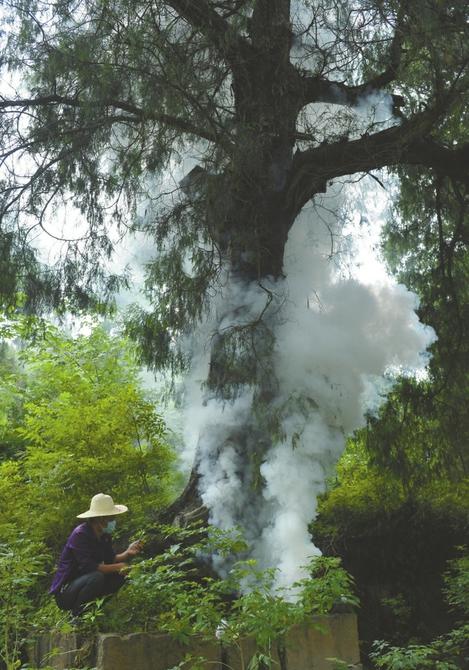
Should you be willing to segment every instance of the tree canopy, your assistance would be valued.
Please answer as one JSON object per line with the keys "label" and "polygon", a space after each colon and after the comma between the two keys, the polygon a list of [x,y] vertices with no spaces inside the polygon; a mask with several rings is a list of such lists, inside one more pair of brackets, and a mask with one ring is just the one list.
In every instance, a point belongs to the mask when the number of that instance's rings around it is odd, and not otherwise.
{"label": "tree canopy", "polygon": [[[0,98],[2,144],[0,261],[2,270],[1,295],[5,308],[34,312],[45,308],[106,310],[126,276],[111,273],[109,263],[114,246],[127,229],[145,231],[155,245],[155,255],[146,265],[147,308],[135,307],[127,326],[150,365],[181,367],[203,338],[199,333],[188,343],[187,336],[202,320],[211,360],[197,380],[205,394],[193,423],[202,427],[191,485],[203,479],[204,501],[231,523],[249,518],[253,538],[270,536],[282,562],[277,536],[288,529],[306,528],[316,506],[299,503],[296,494],[322,490],[330,466],[344,445],[344,435],[361,425],[364,379],[378,376],[399,354],[403,333],[410,339],[402,344],[404,364],[412,365],[430,339],[416,333],[410,296],[400,290],[374,293],[350,283],[338,289],[329,276],[327,243],[310,260],[312,281],[302,314],[290,311],[293,300],[283,279],[310,269],[284,256],[294,223],[310,204],[323,208],[310,225],[334,239],[339,228],[336,204],[326,201],[338,182],[359,179],[386,167],[402,184],[400,207],[389,235],[389,257],[426,298],[420,311],[441,334],[446,330],[444,310],[458,323],[441,342],[463,342],[465,260],[469,145],[467,135],[469,34],[467,4],[461,0],[301,0],[73,0],[8,2],[4,3],[1,65],[8,79]],[[393,431],[402,418],[399,398],[381,435],[383,443],[391,434],[392,450],[406,453],[407,432],[397,449]],[[37,251],[37,234],[56,236],[62,250],[49,265]],[[165,179],[168,171],[188,156],[195,167],[175,184]],[[77,222],[76,233],[55,234],[62,221]],[[342,335],[341,315],[352,325],[349,337]],[[311,324],[313,348],[300,337]],[[284,346],[287,320],[294,340]],[[284,489],[282,477],[290,477],[293,493]],[[217,399],[233,402],[227,413]],[[263,531],[276,515],[271,535]],[[412,435],[423,435],[416,420]],[[314,328],[321,318],[327,329]],[[209,312],[217,295],[217,310]]]}
{"label": "tree canopy", "polygon": [[132,510],[133,524],[146,526],[152,515],[172,498],[177,479],[173,467],[175,456],[169,444],[165,425],[155,410],[154,402],[142,388],[133,347],[125,340],[107,335],[102,328],[97,328],[89,335],[73,339],[60,334],[55,328],[49,327],[44,337],[20,352],[16,368],[2,375],[1,392],[3,401],[1,417],[3,427],[0,446],[0,487],[3,503],[0,519],[0,536],[2,543],[16,538],[29,528],[32,509],[35,515],[34,528],[29,529],[29,538],[44,541],[51,547],[58,548],[80,508],[86,509],[94,492],[106,489],[118,498],[127,500]]}
{"label": "tree canopy", "polygon": [[[176,333],[198,317],[225,261],[251,279],[282,272],[282,253],[288,231],[303,205],[335,178],[393,165],[420,165],[456,183],[467,182],[468,145],[463,129],[467,112],[467,7],[463,1],[420,0],[305,2],[282,0],[137,2],[89,0],[47,3],[35,0],[4,4],[2,68],[10,73],[10,85],[4,88],[0,102],[2,142],[2,296],[7,305],[25,293],[28,308],[35,309],[43,302],[80,308],[108,297],[119,281],[102,266],[117,238],[111,227],[145,225],[165,251],[148,269],[148,289],[156,311],[143,320],[144,341],[162,363],[169,329]],[[78,243],[68,242],[60,260],[51,269],[38,260],[33,241],[39,227],[54,235],[47,212],[57,206],[57,217],[80,215],[87,221]],[[154,180],[184,150],[198,151],[200,169],[172,206],[156,206]],[[349,111],[376,93],[387,95],[396,116],[389,125],[373,120],[358,130]],[[151,213],[137,224],[136,205],[146,196]],[[326,125],[307,112],[329,103]],[[191,277],[182,272],[182,257],[189,256],[193,266]]]}

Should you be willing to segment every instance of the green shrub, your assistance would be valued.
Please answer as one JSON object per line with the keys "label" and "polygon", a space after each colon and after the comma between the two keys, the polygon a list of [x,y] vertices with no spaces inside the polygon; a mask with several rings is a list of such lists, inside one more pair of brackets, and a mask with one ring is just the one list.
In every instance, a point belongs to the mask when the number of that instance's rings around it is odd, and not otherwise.
{"label": "green shrub", "polygon": [[[436,478],[417,477],[411,491],[405,489],[398,473],[374,463],[367,450],[362,430],[349,443],[338,464],[336,477],[330,482],[329,489],[320,500],[318,517],[312,527],[314,543],[327,555],[340,556],[344,566],[355,578],[362,605],[360,616],[360,636],[365,654],[375,639],[385,639],[396,648],[415,641],[425,643],[447,632],[454,624],[454,617],[442,595],[443,577],[448,561],[456,556],[456,547],[466,540],[469,529],[469,478],[453,480],[443,472]],[[426,467],[424,461],[415,467]]]}
{"label": "green shrub", "polygon": [[174,467],[175,455],[168,442],[165,426],[151,398],[142,390],[138,375],[139,368],[131,345],[121,338],[108,336],[102,328],[96,328],[90,335],[74,339],[61,334],[49,326],[39,338],[20,354],[21,365],[13,366],[0,379],[0,437],[5,448],[0,459],[0,645],[2,658],[9,670],[18,667],[20,649],[30,634],[53,627],[67,630],[70,626],[69,618],[57,608],[47,592],[59,551],[73,526],[77,524],[76,515],[88,508],[91,497],[102,490],[129,506],[130,512],[119,524],[121,533],[148,525],[155,510],[168,503],[174,494],[177,481]]}
{"label": "green shrub", "polygon": [[445,593],[447,601],[457,612],[462,613],[469,617],[469,554],[466,547],[461,547],[460,551],[465,552],[462,556],[449,562],[449,568],[445,575]]}
{"label": "green shrub", "polygon": [[335,558],[315,558],[308,567],[311,577],[305,578],[288,589],[275,589],[275,570],[258,570],[255,561],[236,561],[224,580],[209,576],[201,577],[200,560],[215,553],[227,552],[231,543],[234,553],[246,548],[242,540],[236,533],[226,533],[210,528],[208,538],[189,547],[176,543],[164,554],[136,563],[131,570],[128,583],[110,604],[103,622],[107,630],[155,630],[164,631],[183,641],[196,634],[211,639],[216,637],[230,644],[237,644],[241,638],[252,637],[262,653],[270,653],[272,642],[282,640],[292,624],[312,619],[313,615],[327,614],[337,605],[358,606],[358,601],[353,592],[353,581]]}
{"label": "green shrub", "polygon": [[[76,514],[87,509],[91,497],[102,490],[128,505],[132,513],[122,523],[134,527],[147,523],[152,512],[168,503],[174,493],[174,452],[168,444],[165,426],[152,401],[141,389],[138,376],[138,367],[132,347],[125,340],[107,335],[102,328],[97,328],[88,336],[71,339],[50,328],[44,339],[23,352],[22,386],[17,389],[23,408],[14,431],[22,442],[22,448],[18,458],[5,461],[0,465],[0,490],[4,502],[0,510],[0,539],[9,533],[11,526],[28,529],[30,536],[44,541],[57,551],[75,522]],[[28,503],[19,508],[12,501],[20,498]],[[29,513],[34,509],[34,524],[30,523]]]}
{"label": "green shrub", "polygon": [[16,539],[8,543],[0,543],[0,656],[7,670],[17,670],[21,665],[21,652],[28,639],[31,628],[31,622],[35,609],[35,589],[49,559],[44,546],[36,542],[32,542],[20,533]]}

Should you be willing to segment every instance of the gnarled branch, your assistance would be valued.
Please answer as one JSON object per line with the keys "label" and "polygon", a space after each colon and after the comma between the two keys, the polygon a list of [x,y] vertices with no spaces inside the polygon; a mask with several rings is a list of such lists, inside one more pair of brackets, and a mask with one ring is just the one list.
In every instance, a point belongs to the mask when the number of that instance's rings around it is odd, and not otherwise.
{"label": "gnarled branch", "polygon": [[[330,81],[320,76],[308,77],[303,77],[303,105],[317,102],[350,105],[356,104],[359,98],[372,92],[381,90],[396,79],[401,62],[403,42],[407,31],[408,7],[408,0],[403,0],[398,11],[395,29],[389,50],[387,65],[381,73],[358,85],[352,86],[339,82]],[[391,94],[395,110],[405,104],[402,96]]]}
{"label": "gnarled branch", "polygon": [[[385,73],[382,74],[362,84],[354,86],[350,86],[340,82],[333,82],[321,77],[308,77],[303,80],[303,106],[312,103],[331,103],[340,105],[353,106],[363,97],[374,91],[382,89],[385,79]],[[394,109],[399,109],[405,102],[402,96],[394,94],[390,94],[393,104]]]}
{"label": "gnarled branch", "polygon": [[453,148],[445,146],[428,137],[433,118],[429,112],[424,112],[409,122],[354,140],[345,140],[321,145],[295,154],[289,180],[286,187],[288,207],[297,213],[315,193],[325,190],[329,181],[335,178],[398,164],[406,164],[421,165],[433,169],[458,181],[469,181],[469,143]]}

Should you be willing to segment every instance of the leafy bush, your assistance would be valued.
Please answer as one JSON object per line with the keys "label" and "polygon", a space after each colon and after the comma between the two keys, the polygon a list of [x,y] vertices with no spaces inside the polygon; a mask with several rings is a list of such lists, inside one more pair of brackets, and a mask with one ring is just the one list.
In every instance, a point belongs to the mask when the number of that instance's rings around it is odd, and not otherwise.
{"label": "leafy bush", "polygon": [[[208,640],[216,639],[238,648],[243,667],[265,667],[271,664],[274,644],[282,644],[288,630],[295,624],[307,621],[321,629],[321,619],[314,616],[328,613],[337,605],[358,606],[358,601],[353,592],[353,582],[340,565],[340,560],[322,557],[312,560],[309,570],[314,579],[308,577],[295,584],[289,589],[274,589],[275,570],[258,570],[255,561],[236,561],[224,579],[210,575],[209,558],[215,554],[234,561],[234,556],[246,550],[246,544],[237,531],[224,532],[212,527],[203,532],[200,527],[184,529],[160,526],[160,533],[174,542],[167,551],[152,558],[136,560],[131,569],[126,584],[115,596],[90,603],[78,624],[81,634],[90,636],[98,632],[113,632],[152,631],[165,632],[184,644],[194,636]],[[50,602],[34,613],[32,624],[37,629],[68,631],[70,627],[69,615],[60,611]],[[241,643],[246,638],[252,639],[257,649],[252,659],[243,658],[245,651]],[[205,667],[202,659],[196,659],[189,656],[180,665],[186,667]]]}
{"label": "leafy bush", "polygon": [[121,338],[108,336],[102,328],[96,328],[90,335],[74,339],[60,334],[55,328],[45,327],[42,336],[18,354],[15,365],[0,359],[0,368],[5,372],[0,379],[0,559],[0,654],[9,670],[18,667],[20,649],[30,632],[57,626],[65,630],[71,624],[47,594],[50,578],[59,550],[76,521],[76,515],[87,508],[92,495],[102,490],[129,506],[130,512],[120,525],[122,532],[151,523],[151,514],[172,498],[177,479],[173,465],[175,457],[167,438],[165,426],[152,401],[142,389],[138,377],[139,368],[131,345]]}
{"label": "leafy bush", "polygon": [[[96,328],[89,337],[68,338],[50,327],[44,338],[21,353],[23,364],[20,385],[18,380],[17,394],[21,399],[22,410],[17,419],[15,434],[23,443],[18,457],[2,462],[0,469],[0,491],[5,502],[0,510],[0,538],[8,534],[12,527],[28,528],[29,534],[57,549],[69,532],[77,513],[87,508],[92,495],[100,491],[111,493],[115,499],[125,501],[130,509],[132,526],[147,523],[151,512],[169,501],[174,492],[174,454],[167,441],[165,426],[153,403],[142,390],[139,383],[137,362],[132,348],[125,340],[107,335],[102,328]],[[14,488],[28,504],[20,508],[9,503],[20,496],[13,496]],[[28,510],[34,510],[34,524],[30,523]]]}
{"label": "leafy bush", "polygon": [[[211,528],[207,538],[188,546],[176,543],[165,553],[135,564],[131,570],[127,586],[121,590],[110,606],[103,621],[107,630],[154,630],[165,631],[185,642],[191,635],[200,635],[209,639],[216,637],[230,644],[237,644],[243,638],[252,637],[261,651],[268,653],[274,640],[281,640],[292,625],[330,612],[336,604],[358,606],[358,601],[353,592],[353,581],[341,566],[338,559],[321,557],[313,560],[308,568],[311,576],[300,581],[288,589],[275,589],[275,570],[258,570],[255,561],[236,561],[224,580],[208,576],[200,578],[200,562],[213,553],[227,553],[231,544],[234,553],[246,549],[242,540],[236,533],[225,533]],[[200,529],[186,532],[200,533]],[[167,529],[172,535],[176,529]]]}
{"label": "leafy bush", "polygon": [[21,650],[28,639],[28,635],[31,629],[30,621],[35,611],[34,590],[40,577],[44,574],[45,566],[50,558],[43,545],[29,540],[20,534],[15,541],[8,544],[0,542],[0,656],[7,670],[16,670],[21,666],[20,656]]}
{"label": "leafy bush", "polygon": [[469,616],[469,554],[466,547],[461,547],[459,551],[466,552],[462,556],[449,562],[449,567],[445,577],[445,593],[447,601],[455,610]]}
{"label": "leafy bush", "polygon": [[300,595],[301,605],[306,614],[317,615],[327,614],[332,611],[335,606],[358,607],[360,601],[354,594],[354,581],[351,575],[341,567],[341,560],[338,558],[322,556],[312,560],[309,567],[310,578],[301,580],[294,586],[300,589]]}
{"label": "leafy bush", "polygon": [[434,650],[431,646],[419,645],[413,645],[403,648],[392,647],[384,643],[377,643],[374,648],[376,650],[371,654],[371,658],[375,661],[377,668],[382,668],[386,670],[458,670],[458,666],[450,662],[440,661],[435,658]]}
{"label": "leafy bush", "polygon": [[438,638],[432,643],[428,645],[409,645],[405,647],[394,647],[380,641],[374,644],[374,651],[370,655],[377,668],[384,670],[466,670],[469,659],[469,624],[458,627],[446,635]]}
{"label": "leafy bush", "polygon": [[[327,555],[340,556],[346,569],[354,576],[362,605],[359,622],[360,637],[364,653],[368,651],[373,640],[385,639],[396,648],[417,641],[425,643],[447,632],[454,624],[454,617],[442,595],[443,577],[448,561],[456,556],[456,547],[465,541],[469,528],[469,478],[453,481],[443,473],[438,479],[431,480],[415,475],[410,493],[402,483],[399,474],[374,463],[367,450],[363,432],[359,432],[349,443],[337,467],[337,474],[319,504],[319,515],[312,527],[315,544]],[[418,467],[424,468],[426,463],[420,463]]]}

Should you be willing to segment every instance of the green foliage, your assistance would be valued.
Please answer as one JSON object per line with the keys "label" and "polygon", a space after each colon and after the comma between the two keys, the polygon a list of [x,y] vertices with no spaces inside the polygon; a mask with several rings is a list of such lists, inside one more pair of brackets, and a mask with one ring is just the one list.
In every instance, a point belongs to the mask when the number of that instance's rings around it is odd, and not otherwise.
{"label": "green foliage", "polygon": [[371,656],[378,669],[389,670],[465,670],[469,656],[469,623],[456,628],[446,635],[438,638],[430,644],[424,645],[411,644],[406,647],[394,647],[384,642],[376,642]]}
{"label": "green foliage", "polygon": [[[366,81],[356,90],[387,95],[390,84],[403,95],[406,115],[429,108],[428,121],[408,126],[418,140],[435,135],[449,147],[461,140],[467,106],[467,20],[460,3],[423,0],[410,3],[372,1],[351,11],[344,0],[305,4],[312,20],[294,27],[304,55],[274,68],[272,54],[282,54],[294,35],[277,27],[285,23],[281,4],[265,16],[260,39],[259,22],[250,20],[255,2],[207,2],[204,11],[177,7],[163,0],[118,0],[79,4],[64,0],[49,7],[40,2],[5,0],[4,17],[8,30],[0,60],[4,69],[20,76],[25,90],[18,93],[22,100],[5,100],[1,126],[5,165],[0,184],[2,298],[10,306],[23,294],[28,311],[40,310],[46,301],[59,308],[102,308],[120,282],[103,271],[122,223],[152,232],[159,256],[148,264],[147,287],[152,307],[147,311],[133,309],[128,331],[143,345],[146,358],[155,365],[182,365],[177,338],[202,315],[210,294],[217,288],[221,265],[250,257],[265,276],[272,254],[282,254],[269,244],[276,234],[285,239],[290,223],[287,215],[298,195],[280,187],[271,203],[267,195],[277,153],[271,142],[283,144],[287,168],[294,150],[298,115],[311,102],[329,102],[336,93],[341,105],[331,115],[329,127],[340,127],[341,138],[346,138],[357,101],[353,86]],[[80,217],[86,230],[79,243],[69,242],[60,261],[52,268],[42,267],[28,237],[31,218],[43,229],[51,217],[60,220],[66,205],[68,218]],[[199,159],[199,178],[183,184],[183,194],[168,196],[161,176],[187,149]],[[391,143],[388,160],[392,165],[408,154],[400,147],[414,144],[411,136]],[[309,71],[310,82],[319,81],[326,89],[313,100],[300,84]],[[323,176],[325,181],[352,168],[347,162],[337,172],[338,156]],[[309,146],[315,148],[321,129],[313,126]],[[284,220],[273,227],[272,214],[284,210]],[[23,158],[25,167],[22,179],[13,167]],[[337,80],[351,87],[348,93],[335,90]],[[329,36],[326,45],[317,41],[322,33]]]}
{"label": "green foliage", "polygon": [[[420,299],[419,316],[423,322],[432,326],[438,338],[432,347],[428,380],[404,384],[398,389],[373,425],[376,432],[376,448],[383,436],[387,444],[397,438],[393,445],[396,463],[400,456],[404,462],[414,448],[415,458],[428,463],[428,473],[435,477],[442,468],[455,481],[468,471],[469,424],[465,404],[469,388],[469,356],[468,343],[469,305],[468,282],[469,274],[467,224],[468,218],[467,186],[415,169],[400,170],[401,193],[384,233],[384,249],[390,268],[399,279],[417,293]],[[454,132],[459,141],[464,141],[467,130],[462,122]]]}
{"label": "green foliage", "polygon": [[173,454],[166,440],[164,423],[155,411],[154,404],[139,387],[137,363],[132,347],[121,339],[109,336],[99,327],[89,335],[74,339],[65,337],[53,329],[49,329],[44,338],[20,353],[24,368],[19,375],[3,380],[3,385],[16,385],[14,401],[21,401],[21,412],[16,421],[15,434],[22,444],[20,458],[2,462],[0,466],[0,486],[5,502],[0,511],[0,533],[4,534],[16,523],[20,528],[30,524],[25,515],[25,503],[15,506],[12,500],[27,500],[28,510],[35,510],[35,521],[30,533],[54,545],[65,537],[78,511],[86,509],[93,494],[100,491],[111,492],[116,499],[127,501],[132,512],[132,527],[147,523],[150,512],[168,502],[173,490]]}
{"label": "green foliage", "polygon": [[[353,592],[353,582],[340,565],[339,559],[314,558],[308,568],[311,576],[295,584],[289,589],[275,588],[275,570],[258,570],[255,561],[236,561],[224,580],[200,574],[205,558],[215,554],[231,554],[233,559],[238,552],[246,548],[238,533],[224,533],[216,529],[209,529],[208,537],[189,546],[174,544],[168,551],[153,558],[140,561],[132,567],[127,585],[119,593],[108,610],[102,625],[108,630],[164,630],[185,643],[194,635],[209,639],[216,637],[226,643],[238,646],[244,638],[253,638],[259,652],[270,656],[272,643],[283,639],[290,627],[296,623],[313,620],[313,615],[326,615],[337,605],[358,606],[358,601]],[[179,531],[170,528],[167,532],[173,536]],[[200,528],[193,531],[195,538],[200,534]],[[181,541],[188,540],[186,531]]]}
{"label": "green foliage", "polygon": [[[8,670],[19,668],[20,651],[29,635],[49,628],[70,629],[69,620],[46,595],[58,552],[76,519],[77,513],[87,509],[91,496],[100,491],[110,492],[116,500],[124,501],[130,508],[129,519],[119,520],[120,532],[129,532],[130,528],[143,530],[151,521],[151,515],[172,498],[177,479],[174,474],[174,454],[168,443],[165,426],[151,398],[141,388],[134,348],[123,338],[108,335],[102,327],[96,327],[88,336],[68,337],[44,323],[28,347],[17,350],[4,346],[0,364],[4,372],[1,381],[0,433],[3,446],[0,463],[0,652]],[[96,628],[101,609],[91,607],[84,620],[89,630]],[[3,334],[12,338],[24,324],[11,322],[5,326]]]}
{"label": "green foliage", "polygon": [[[73,626],[84,636],[94,635],[98,632],[114,632],[151,631],[166,632],[182,643],[189,643],[191,639],[218,640],[237,648],[244,668],[271,667],[275,645],[283,643],[286,633],[294,624],[306,622],[321,629],[321,616],[330,612],[336,605],[353,607],[358,604],[351,578],[345,572],[337,559],[323,558],[313,559],[308,569],[311,576],[287,589],[278,589],[274,587],[275,570],[258,570],[255,561],[235,561],[239,554],[246,551],[246,544],[237,530],[221,531],[215,528],[201,529],[198,525],[184,529],[162,526],[157,529],[162,538],[174,541],[168,550],[152,558],[136,560],[129,573],[126,585],[110,600],[100,599],[88,605],[84,614]],[[68,615],[61,612],[51,603],[47,603],[30,615],[34,630],[70,630]],[[232,561],[232,568],[223,579],[214,577],[209,564],[214,554]],[[178,667],[194,669],[207,660],[188,655]],[[248,637],[254,644],[255,653],[247,657],[249,646],[243,644]]]}
{"label": "green foliage", "polygon": [[466,615],[466,623],[461,623],[447,634],[426,645],[411,644],[405,647],[395,647],[383,642],[376,642],[371,656],[378,668],[385,670],[425,670],[426,668],[434,670],[464,670],[469,660],[469,623],[467,623],[467,617],[469,613],[469,558],[467,554],[450,562],[450,568],[446,575],[446,596],[450,605],[457,608]]}
{"label": "green foliage", "polygon": [[466,553],[460,557],[449,562],[449,568],[445,576],[445,593],[447,601],[457,612],[462,613],[469,616],[469,554],[466,547],[460,549]]}
{"label": "green foliage", "polygon": [[385,529],[389,518],[409,503],[417,505],[424,515],[427,511],[441,517],[463,518],[468,510],[469,480],[458,475],[456,481],[452,478],[452,468],[444,469],[444,446],[428,444],[418,433],[418,428],[425,420],[413,414],[413,407],[402,408],[405,400],[402,396],[409,392],[411,397],[415,391],[414,381],[406,380],[393,391],[379,417],[370,421],[367,427],[358,431],[348,440],[346,448],[337,465],[335,478],[330,479],[328,492],[320,499],[320,517],[317,529],[336,537],[350,533],[367,533],[367,524],[371,524],[370,533],[379,531],[373,524],[381,519],[382,528],[379,532]]}
{"label": "green foliage", "polygon": [[447,634],[439,637],[430,644],[410,644],[405,647],[396,647],[380,641],[375,643],[371,657],[375,663],[377,668],[385,670],[423,670],[427,669],[438,670],[464,670],[469,660],[469,624],[467,620],[469,613],[469,556],[466,549],[464,555],[451,561],[445,577],[446,584],[445,593],[448,603],[464,614],[466,620],[458,625]]}
{"label": "green foliage", "polygon": [[367,427],[360,436],[364,443],[364,447],[369,456],[369,461],[383,471],[391,474],[402,483],[406,496],[410,495],[423,486],[440,478],[442,471],[449,472],[454,461],[448,433],[443,434],[432,402],[433,387],[427,382],[418,382],[413,379],[403,379],[393,389],[377,416],[369,417]]}
{"label": "green foliage", "polygon": [[[139,388],[137,368],[132,350],[124,341],[107,336],[103,330],[97,328],[90,336],[73,339],[61,336],[57,331],[50,330],[44,339],[21,353],[24,368],[21,372],[22,386],[17,386],[16,392],[22,403],[22,409],[15,430],[22,443],[21,458],[3,462],[0,484],[6,503],[0,513],[0,522],[3,529],[14,521],[21,527],[27,523],[21,508],[21,500],[28,501],[29,509],[35,509],[35,522],[32,532],[52,542],[65,535],[79,509],[85,509],[93,492],[104,489],[113,491],[116,497],[133,501],[133,523],[140,523],[145,517],[145,512],[165,503],[171,494],[173,456],[165,440],[165,428],[153,405]],[[13,505],[13,498],[20,499],[20,505]],[[7,383],[20,381],[18,376]]]}
{"label": "green foliage", "polygon": [[312,559],[310,566],[310,577],[301,581],[296,585],[301,591],[301,602],[305,612],[318,615],[329,613],[336,606],[358,607],[360,601],[354,594],[354,581],[351,575],[342,568],[340,559],[336,557],[323,557]]}
{"label": "green foliage", "polygon": [[0,376],[1,380],[0,407],[0,462],[13,456],[21,449],[21,440],[16,434],[14,428],[17,423],[21,410],[21,406],[20,389],[23,384],[22,374],[19,368],[15,350],[6,341],[0,341]]}
{"label": "green foliage", "polygon": [[[325,553],[340,556],[346,569],[354,576],[361,602],[360,627],[363,649],[366,654],[374,639],[386,639],[392,645],[399,648],[409,643],[422,644],[446,632],[454,623],[454,616],[442,597],[443,575],[448,568],[447,561],[456,557],[456,547],[467,539],[469,504],[469,480],[459,477],[454,481],[444,469],[433,469],[424,442],[414,444],[409,440],[406,447],[407,458],[399,460],[399,452],[392,441],[383,441],[383,454],[370,449],[370,433],[376,429],[372,426],[360,431],[350,440],[337,466],[336,476],[329,483],[329,489],[319,500],[319,515],[312,527],[314,541]],[[399,445],[399,427],[396,421],[396,439]],[[461,600],[465,590],[461,581]]]}
{"label": "green foliage", "polygon": [[316,531],[328,536],[331,542],[349,533],[356,534],[362,529],[366,530],[372,519],[381,516],[384,526],[387,517],[401,505],[406,498],[400,478],[390,476],[380,468],[370,463],[370,457],[365,448],[363,438],[359,433],[356,438],[348,441],[347,446],[337,466],[335,479],[331,480],[329,490],[320,499],[319,518],[315,526]]}
{"label": "green foliage", "polygon": [[382,668],[385,670],[422,670],[426,669],[437,670],[458,670],[458,666],[450,662],[443,661],[435,659],[435,651],[432,647],[423,645],[410,645],[405,648],[390,647],[384,643],[377,643],[375,646],[375,652],[372,657],[376,664],[377,668]]}
{"label": "green foliage", "polygon": [[0,658],[5,665],[6,670],[17,670],[21,665],[20,654],[31,630],[30,619],[34,615],[35,605],[33,595],[39,578],[43,575],[47,564],[50,559],[43,544],[31,541],[24,534],[19,534],[15,540],[10,543],[0,543]]}
{"label": "green foliage", "polygon": [[[5,19],[11,19],[1,64],[21,71],[27,54],[35,53],[37,66],[21,76],[32,96],[48,95],[52,90],[66,102],[79,91],[79,105],[44,105],[28,128],[29,142],[15,144],[31,151],[31,194],[26,187],[19,195],[19,206],[13,207],[8,172],[1,174],[0,217],[8,223],[25,206],[30,216],[42,219],[53,199],[60,217],[65,201],[68,215],[86,221],[86,232],[77,243],[70,242],[54,268],[42,268],[24,234],[18,234],[15,225],[9,225],[0,240],[0,260],[4,258],[5,276],[12,280],[2,284],[1,298],[11,304],[22,289],[28,310],[38,311],[47,303],[58,309],[97,309],[110,302],[110,296],[125,280],[125,272],[120,279],[104,271],[122,220],[127,225],[145,227],[151,221],[151,231],[161,243],[161,262],[152,263],[149,274],[153,282],[161,276],[155,314],[146,318],[144,326],[156,332],[152,352],[160,360],[167,352],[164,326],[173,332],[180,322],[197,314],[212,276],[213,245],[202,252],[204,222],[198,217],[185,216],[177,235],[178,211],[170,218],[175,230],[168,226],[166,213],[153,198],[153,180],[167,168],[170,158],[177,161],[181,148],[191,144],[193,137],[222,135],[230,114],[222,108],[229,105],[229,89],[223,84],[229,75],[207,43],[180,20],[174,20],[174,9],[160,1],[148,12],[147,2],[130,3],[120,0],[111,4],[102,1],[79,9],[71,2],[54,4],[52,25],[41,3],[30,2],[20,7],[7,1],[4,9]],[[15,134],[15,122],[3,115],[2,138]],[[196,270],[194,280],[185,272],[180,273],[187,252]],[[213,101],[217,100],[216,130],[209,130]],[[144,200],[149,213],[138,218],[137,202]],[[49,32],[47,49],[37,31]],[[214,160],[212,147],[206,153],[207,163]],[[82,21],[82,11],[87,12],[89,20]],[[176,290],[173,300],[166,298]]]}

